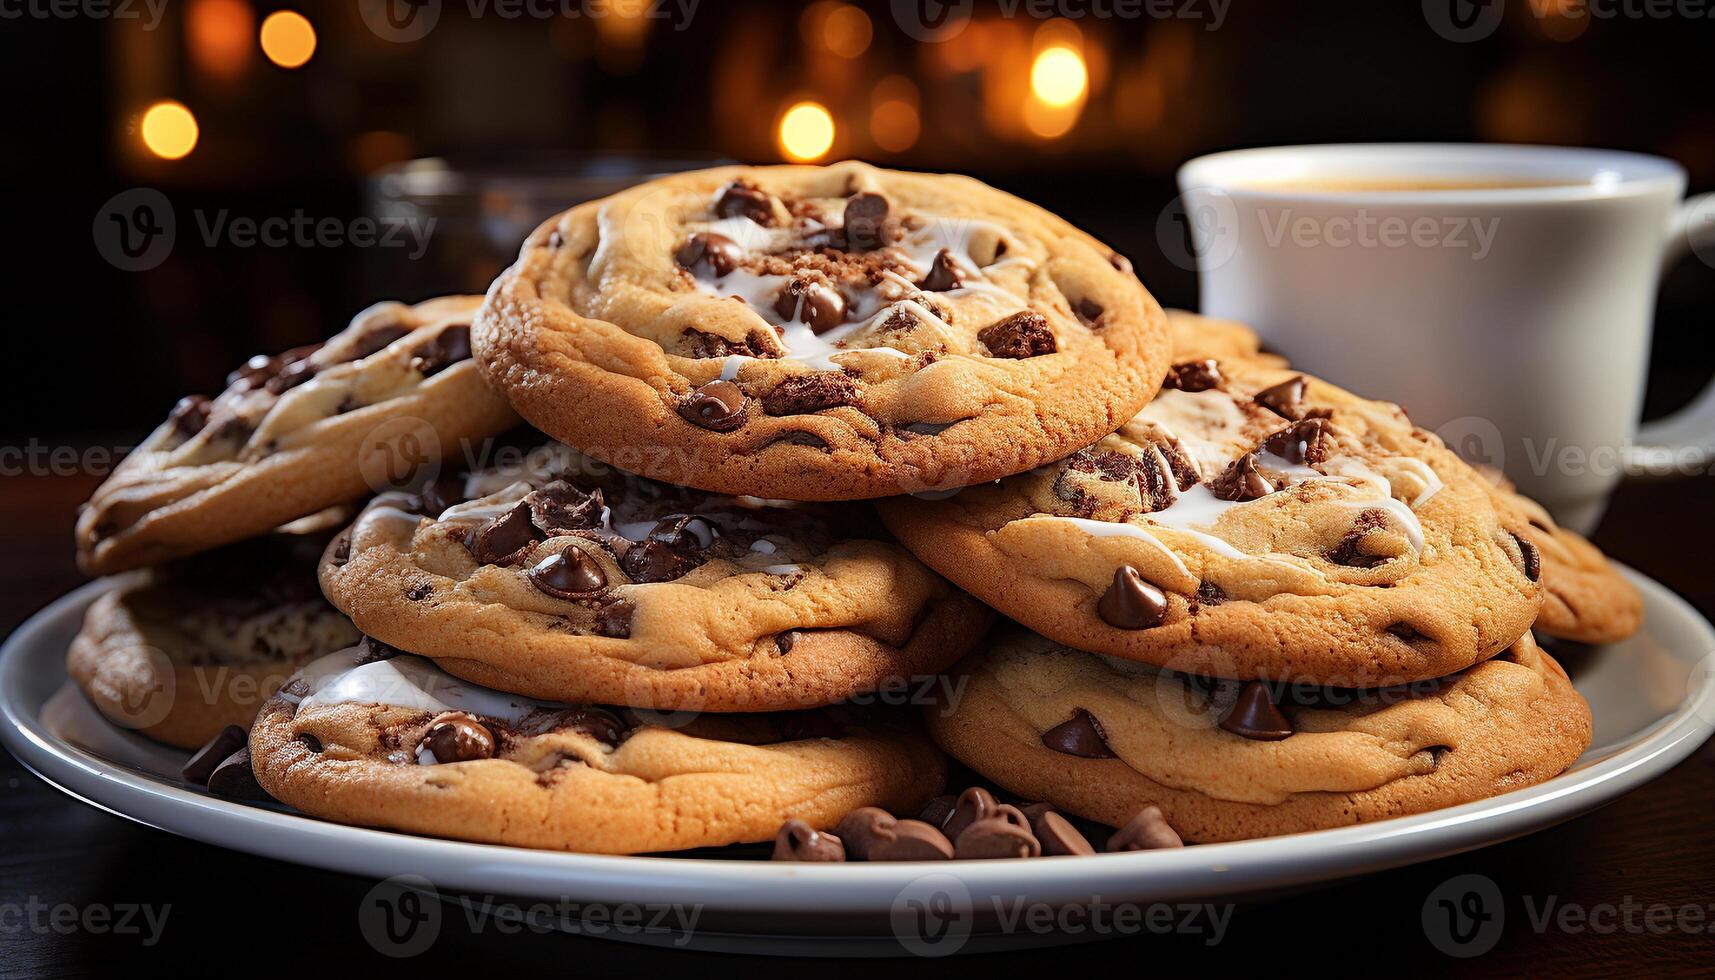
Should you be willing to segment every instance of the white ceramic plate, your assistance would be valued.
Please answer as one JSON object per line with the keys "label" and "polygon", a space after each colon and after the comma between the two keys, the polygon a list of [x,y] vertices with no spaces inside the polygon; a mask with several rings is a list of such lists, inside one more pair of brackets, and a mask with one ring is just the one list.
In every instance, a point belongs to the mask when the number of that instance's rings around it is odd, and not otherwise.
{"label": "white ceramic plate", "polygon": [[[1149,904],[1203,901],[1277,892],[1439,857],[1516,837],[1587,812],[1660,774],[1693,752],[1715,730],[1715,631],[1694,609],[1663,586],[1628,570],[1646,599],[1645,629],[1624,643],[1578,651],[1567,662],[1595,717],[1594,745],[1569,772],[1538,786],[1433,813],[1287,837],[1161,851],[1008,862],[820,865],[701,858],[592,856],[453,842],[328,823],[288,811],[226,802],[178,781],[183,755],[108,725],[66,681],[62,656],[87,606],[108,584],[96,582],[58,600],[15,631],[0,652],[0,737],[21,762],[70,795],[135,821],[204,842],[272,858],[376,878],[419,875],[440,891],[512,896],[536,901],[698,907],[705,915],[691,945],[782,952],[948,952],[919,935],[924,909],[934,909],[935,939],[972,937],[985,947],[1060,940],[1040,933],[995,936],[994,910],[1036,905],[1057,909],[1096,902]],[[683,937],[646,931],[626,937],[641,941],[681,941]]]}

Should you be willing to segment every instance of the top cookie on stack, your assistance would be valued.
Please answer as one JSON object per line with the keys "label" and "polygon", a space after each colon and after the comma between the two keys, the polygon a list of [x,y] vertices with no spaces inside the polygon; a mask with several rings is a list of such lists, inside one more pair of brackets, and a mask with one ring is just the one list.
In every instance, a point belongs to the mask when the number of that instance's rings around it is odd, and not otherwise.
{"label": "top cookie on stack", "polygon": [[493,287],[472,334],[484,376],[535,426],[592,456],[653,479],[720,492],[806,500],[871,498],[979,483],[1026,470],[1089,444],[1143,407],[1158,386],[1170,349],[1165,316],[1120,257],[1052,214],[965,177],[900,173],[847,162],[830,167],[729,167],[673,176],[564,212],[527,239],[517,263]]}

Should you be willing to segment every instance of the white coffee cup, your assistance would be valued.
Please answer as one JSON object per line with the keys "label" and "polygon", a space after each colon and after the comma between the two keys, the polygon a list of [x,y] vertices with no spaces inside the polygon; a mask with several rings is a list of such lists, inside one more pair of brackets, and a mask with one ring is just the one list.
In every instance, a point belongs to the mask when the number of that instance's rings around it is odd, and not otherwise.
{"label": "white coffee cup", "polygon": [[1200,286],[1202,313],[1247,322],[1295,365],[1359,393],[1403,404],[1418,424],[1435,430],[1466,456],[1502,467],[1521,489],[1545,503],[1566,525],[1586,530],[1597,522],[1620,476],[1702,475],[1715,463],[1715,382],[1679,413],[1639,428],[1655,298],[1662,269],[1693,251],[1715,266],[1715,194],[1682,202],[1686,174],[1670,160],[1625,152],[1507,145],[1400,144],[1296,146],[1233,151],[1192,159],[1178,173]]}

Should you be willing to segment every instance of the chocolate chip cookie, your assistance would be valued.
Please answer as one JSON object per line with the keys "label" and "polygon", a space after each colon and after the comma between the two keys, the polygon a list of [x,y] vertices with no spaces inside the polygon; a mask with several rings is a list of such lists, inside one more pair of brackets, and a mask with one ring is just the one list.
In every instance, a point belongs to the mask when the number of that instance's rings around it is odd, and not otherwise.
{"label": "chocolate chip cookie", "polygon": [[785,818],[827,829],[856,806],[917,807],[941,790],[945,774],[943,758],[920,732],[880,717],[888,712],[827,710],[768,715],[704,716],[678,728],[644,720],[626,709],[536,701],[458,681],[427,660],[365,644],[314,662],[262,708],[250,736],[256,780],[274,797],[310,814],[336,821],[464,840],[588,852],[626,854],[770,840]]}
{"label": "chocolate chip cookie", "polygon": [[720,492],[808,500],[870,498],[981,482],[1031,468],[1095,440],[1142,407],[1159,383],[1170,349],[1165,315],[1121,259],[1095,240],[1039,208],[964,177],[900,173],[844,162],[830,167],[723,168],[669,177],[566,212],[540,227],[492,290],[473,331],[476,353],[488,378],[533,425],[595,457],[656,479]]}
{"label": "chocolate chip cookie", "polygon": [[960,664],[968,679],[960,699],[927,712],[936,742],[963,762],[1012,792],[1100,822],[1119,826],[1148,805],[1158,806],[1173,830],[1189,841],[1204,843],[1309,831],[1416,813],[1476,800],[1542,782],[1567,768],[1591,742],[1590,711],[1562,671],[1526,634],[1500,656],[1449,677],[1396,687],[1360,690],[1259,682],[1217,681],[1066,649],[1034,634],[1016,630]]}
{"label": "chocolate chip cookie", "polygon": [[1263,352],[1260,338],[1250,327],[1237,321],[1206,317],[1183,310],[1171,309],[1166,311],[1171,332],[1175,364],[1182,365],[1205,359],[1260,361],[1276,367],[1285,367],[1287,362],[1277,355]]}
{"label": "chocolate chip cookie", "polygon": [[436,659],[449,671],[470,681],[539,697],[679,710],[762,711],[814,707],[942,669],[977,642],[992,613],[935,575],[884,534],[867,507],[725,497],[663,484],[622,472],[557,443],[495,459],[484,469],[428,487],[421,495],[381,494],[329,548],[320,573],[325,593],[367,633],[389,644]]}
{"label": "chocolate chip cookie", "polygon": [[883,519],[920,558],[1003,613],[1069,646],[1215,676],[1375,686],[1445,675],[1496,654],[1529,629],[1541,602],[1539,551],[1496,513],[1482,480],[1429,433],[1413,428],[1397,406],[1364,400],[1311,377],[1251,360],[1201,358],[1172,365],[1160,396],[1116,433],[1048,467],[936,501],[898,499],[880,502]]}
{"label": "chocolate chip cookie", "polygon": [[216,397],[189,396],[118,466],[85,507],[76,525],[80,564],[89,574],[107,574],[152,564],[260,535],[282,524],[411,480],[443,454],[517,424],[516,415],[486,386],[470,357],[469,325],[480,298],[455,295],[418,304],[380,303],[358,315],[349,327],[326,342],[270,357],[258,355],[229,376],[226,389]]}
{"label": "chocolate chip cookie", "polygon": [[228,725],[248,726],[263,702],[294,672],[311,660],[352,644],[359,635],[348,619],[327,603],[316,586],[315,568],[328,537],[278,534],[223,548],[142,572],[93,603],[68,651],[67,672],[100,711],[114,723],[176,747],[198,748]]}

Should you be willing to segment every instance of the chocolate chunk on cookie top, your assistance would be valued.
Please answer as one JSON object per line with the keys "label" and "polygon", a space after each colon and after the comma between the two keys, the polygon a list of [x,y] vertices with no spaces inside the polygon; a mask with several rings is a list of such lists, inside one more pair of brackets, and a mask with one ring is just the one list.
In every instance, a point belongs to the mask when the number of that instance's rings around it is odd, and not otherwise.
{"label": "chocolate chunk on cookie top", "polygon": [[327,596],[365,632],[391,645],[440,660],[450,672],[484,684],[557,700],[605,702],[674,710],[751,711],[814,707],[874,689],[891,679],[933,674],[977,641],[991,614],[881,535],[867,507],[720,496],[638,478],[553,442],[527,451],[502,448],[486,467],[428,494],[389,493],[377,497],[324,556],[320,578]]}
{"label": "chocolate chunk on cookie top", "polygon": [[1143,406],[1167,370],[1170,346],[1166,316],[1133,275],[1109,262],[1110,250],[1042,209],[963,177],[901,173],[845,162],[829,167],[724,168],[668,177],[566,212],[539,228],[491,293],[473,329],[474,350],[487,376],[535,426],[599,459],[626,463],[652,478],[721,492],[806,500],[868,498],[967,485],[1026,470],[1092,441]]}
{"label": "chocolate chunk on cookie top", "polygon": [[85,507],[77,523],[78,562],[90,574],[105,574],[157,563],[260,535],[287,523],[410,480],[463,443],[489,437],[517,424],[517,416],[485,384],[470,356],[470,325],[479,297],[449,296],[411,306],[390,302],[373,305],[327,342],[251,359],[228,376],[225,390],[213,398],[196,395],[180,399],[164,422],[118,466]]}
{"label": "chocolate chunk on cookie top", "polygon": [[455,678],[424,659],[367,642],[316,660],[293,678],[263,707],[249,738],[255,779],[273,797],[317,817],[454,839],[599,853],[640,853],[770,840],[788,819],[803,830],[799,841],[814,851],[818,830],[828,830],[847,812],[859,807],[916,808],[941,790],[945,773],[942,757],[917,729],[883,713],[833,709],[808,712],[818,724],[790,715],[709,716],[670,726],[620,707],[549,702],[498,691]]}
{"label": "chocolate chunk on cookie top", "polygon": [[1414,427],[1397,406],[1363,399],[1267,361],[1243,356],[1229,359],[1194,357],[1176,364],[1172,384],[1118,431],[1050,466],[936,500],[888,500],[879,506],[887,525],[923,560],[1008,616],[1067,645],[1160,665],[1235,678],[1289,678],[1366,685],[1397,683],[1456,671],[1498,653],[1529,628],[1541,603],[1543,568],[1523,521],[1498,512],[1482,479],[1430,434]]}

